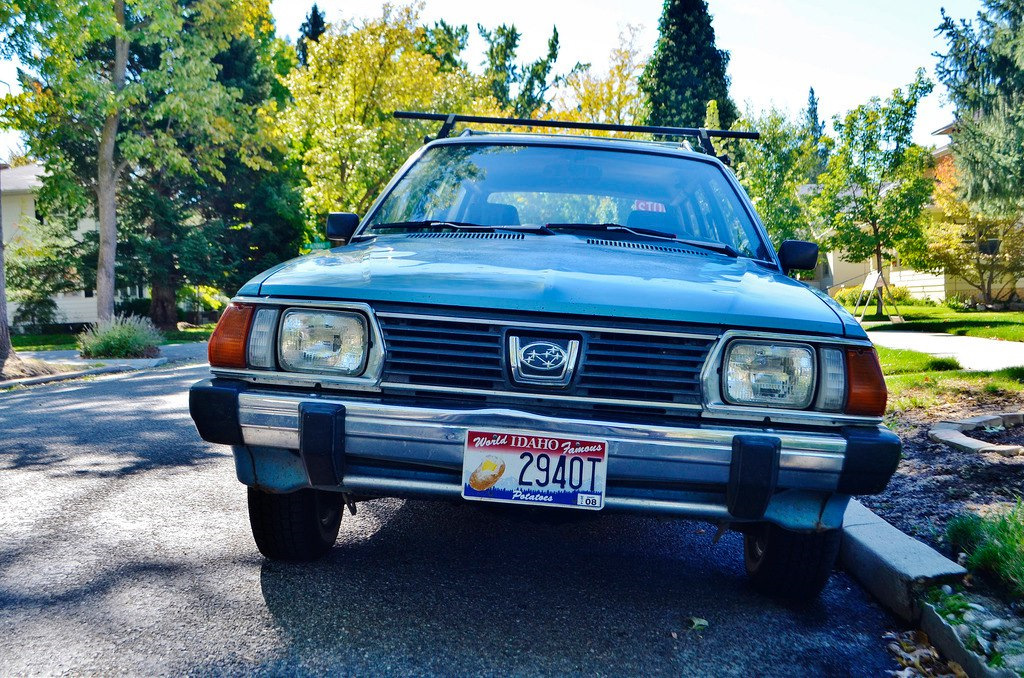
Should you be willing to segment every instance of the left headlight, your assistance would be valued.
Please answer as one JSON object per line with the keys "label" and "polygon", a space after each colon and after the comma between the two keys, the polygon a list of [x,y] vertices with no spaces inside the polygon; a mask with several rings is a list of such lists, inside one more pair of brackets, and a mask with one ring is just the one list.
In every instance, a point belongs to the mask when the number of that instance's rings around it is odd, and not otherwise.
{"label": "left headlight", "polygon": [[724,360],[723,397],[730,404],[801,409],[808,407],[811,403],[815,389],[816,359],[814,350],[810,345],[779,343],[764,341],[735,341],[728,345]]}
{"label": "left headlight", "polygon": [[279,345],[279,360],[282,368],[288,371],[312,373],[327,373],[345,376],[357,376],[364,371],[367,357],[368,337],[366,319],[358,313],[296,309],[285,310],[281,321]]}

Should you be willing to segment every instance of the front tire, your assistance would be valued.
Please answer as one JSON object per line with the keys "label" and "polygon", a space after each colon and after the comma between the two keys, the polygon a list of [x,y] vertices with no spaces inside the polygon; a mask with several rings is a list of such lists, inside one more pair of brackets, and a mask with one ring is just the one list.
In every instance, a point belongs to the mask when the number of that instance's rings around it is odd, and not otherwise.
{"label": "front tire", "polygon": [[275,494],[248,487],[248,507],[252,533],[259,551],[268,559],[292,561],[311,561],[325,556],[334,545],[339,531],[343,508],[341,494],[312,489],[304,489],[284,494]]}
{"label": "front tire", "polygon": [[766,524],[744,534],[744,558],[747,572],[755,588],[765,594],[785,598],[806,600],[816,597],[824,587],[833,569],[840,547],[841,531],[836,529],[810,533],[800,533],[784,529],[772,524]]}

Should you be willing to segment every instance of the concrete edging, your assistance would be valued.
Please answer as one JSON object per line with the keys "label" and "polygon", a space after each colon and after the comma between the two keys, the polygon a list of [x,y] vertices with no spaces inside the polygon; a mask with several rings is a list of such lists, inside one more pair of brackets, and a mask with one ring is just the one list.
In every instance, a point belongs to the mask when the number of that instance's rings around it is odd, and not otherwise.
{"label": "concrete edging", "polygon": [[842,542],[839,557],[840,564],[886,607],[906,621],[917,623],[921,617],[922,611],[918,595],[927,587],[956,580],[967,574],[966,569],[943,556],[927,545],[905,534],[856,501],[852,499],[844,517]]}
{"label": "concrete edging", "polygon": [[967,648],[954,628],[939,613],[930,603],[923,603],[920,627],[928,637],[931,644],[938,648],[946,659],[957,663],[972,678],[1014,678],[1018,675],[1012,670],[1004,668],[993,668],[986,663],[984,658]]}
{"label": "concrete edging", "polygon": [[1008,457],[1024,454],[1024,448],[1018,445],[1004,445],[991,443],[968,436],[965,432],[992,426],[1008,427],[1021,425],[1024,421],[1024,412],[1011,412],[991,415],[979,415],[962,420],[938,422],[929,429],[927,437],[931,440],[965,452],[986,453],[996,453]]}

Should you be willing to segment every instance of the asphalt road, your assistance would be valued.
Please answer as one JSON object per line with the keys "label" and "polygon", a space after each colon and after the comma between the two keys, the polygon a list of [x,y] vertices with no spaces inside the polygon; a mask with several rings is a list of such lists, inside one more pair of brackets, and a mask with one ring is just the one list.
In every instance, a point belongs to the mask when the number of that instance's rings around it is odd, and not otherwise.
{"label": "asphalt road", "polygon": [[[243,487],[236,482],[229,450],[200,441],[187,415],[187,386],[207,373],[206,367],[189,366],[0,393],[0,674],[168,674],[195,673],[567,675],[881,675],[895,667],[881,636],[897,624],[845,575],[837,573],[818,602],[798,606],[770,601],[749,590],[742,571],[740,538],[731,533],[712,546],[713,529],[701,523],[612,515],[553,523],[543,514],[522,516],[466,505],[384,500],[360,504],[358,516],[345,518],[336,547],[327,559],[308,566],[263,562],[250,539]],[[687,630],[690,616],[708,620],[706,630]]]}

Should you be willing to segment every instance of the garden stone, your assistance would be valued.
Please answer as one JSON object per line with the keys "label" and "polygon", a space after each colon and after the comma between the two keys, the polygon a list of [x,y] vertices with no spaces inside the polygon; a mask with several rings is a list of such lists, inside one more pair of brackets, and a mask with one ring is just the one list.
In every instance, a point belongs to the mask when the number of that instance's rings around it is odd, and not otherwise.
{"label": "garden stone", "polygon": [[1006,621],[1002,619],[996,618],[987,620],[982,623],[982,627],[986,630],[991,631],[995,631],[1000,629],[1006,626]]}
{"label": "garden stone", "polygon": [[1016,426],[1024,424],[1024,412],[1018,412],[1014,413],[1005,413],[1001,414],[1002,421],[1004,426]]}
{"label": "garden stone", "polygon": [[945,430],[962,431],[964,428],[964,426],[958,422],[948,421],[943,421],[932,425],[931,428],[933,430]]}
{"label": "garden stone", "polygon": [[967,602],[967,606],[972,609],[981,612],[985,612],[986,608],[982,605],[978,603],[974,602]]}
{"label": "garden stone", "polygon": [[963,620],[969,624],[981,622],[981,617],[979,613],[972,609],[966,611],[963,615]]}
{"label": "garden stone", "polygon": [[998,427],[1003,425],[1003,420],[1001,415],[978,415],[957,422],[964,425],[963,430],[973,430],[978,428],[991,427]]}
{"label": "garden stone", "polygon": [[941,587],[941,590],[943,594],[948,596],[953,594],[953,590],[951,586],[948,584],[946,584]]}

